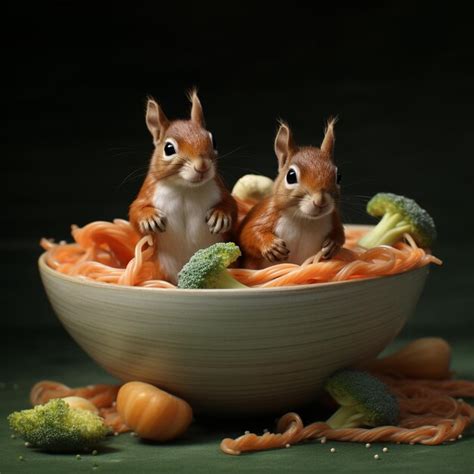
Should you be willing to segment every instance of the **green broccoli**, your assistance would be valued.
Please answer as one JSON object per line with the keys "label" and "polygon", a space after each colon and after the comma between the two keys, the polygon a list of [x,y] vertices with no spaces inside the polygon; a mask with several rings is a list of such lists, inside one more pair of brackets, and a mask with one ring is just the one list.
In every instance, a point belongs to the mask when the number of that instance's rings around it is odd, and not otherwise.
{"label": "green broccoli", "polygon": [[340,406],[336,412],[326,422],[332,429],[365,426],[372,427],[386,425],[395,425],[399,418],[400,413],[398,401],[385,384],[373,376],[365,372],[346,369],[336,373],[327,380],[324,387]]}
{"label": "green broccoli", "polygon": [[87,410],[72,408],[62,399],[52,399],[47,404],[35,406],[34,408],[11,413],[8,417],[8,421],[12,430],[33,446],[46,451],[57,452],[87,450],[97,445],[109,433],[109,429],[104,423],[102,418]]}
{"label": "green broccoli", "polygon": [[436,238],[436,230],[434,222],[431,216],[413,200],[402,196],[389,193],[379,193],[371,198],[367,205],[367,212],[371,215],[377,217],[383,216],[377,225],[359,240],[358,244],[363,247],[370,248],[380,245],[391,245],[401,238],[404,233],[409,233],[420,247],[431,247]]}
{"label": "green broccoli", "polygon": [[235,243],[229,242],[227,243],[217,243],[207,248],[198,250],[189,260],[178,274],[178,288],[187,289],[222,288],[248,288],[233,278],[227,270],[227,267],[238,258],[241,254],[239,247]]}

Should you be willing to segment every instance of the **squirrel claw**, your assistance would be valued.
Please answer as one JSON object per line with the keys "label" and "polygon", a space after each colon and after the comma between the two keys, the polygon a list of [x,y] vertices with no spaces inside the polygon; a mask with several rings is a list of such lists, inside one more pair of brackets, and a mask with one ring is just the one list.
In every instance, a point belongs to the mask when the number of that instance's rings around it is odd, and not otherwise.
{"label": "squirrel claw", "polygon": [[286,246],[285,240],[279,239],[275,239],[270,245],[270,246],[263,251],[262,254],[264,258],[271,262],[275,262],[285,260],[288,258],[289,250]]}
{"label": "squirrel claw", "polygon": [[210,232],[214,234],[224,233],[230,230],[232,225],[232,220],[231,216],[222,211],[218,209],[210,209],[206,215],[206,221],[209,227]]}
{"label": "squirrel claw", "polygon": [[159,232],[163,232],[166,230],[166,226],[167,220],[165,215],[157,211],[154,216],[144,219],[139,222],[139,229],[142,234],[149,234]]}
{"label": "squirrel claw", "polygon": [[328,238],[323,242],[322,247],[322,253],[321,258],[325,260],[329,259],[334,255],[336,254],[340,247],[340,245],[335,241],[329,238]]}

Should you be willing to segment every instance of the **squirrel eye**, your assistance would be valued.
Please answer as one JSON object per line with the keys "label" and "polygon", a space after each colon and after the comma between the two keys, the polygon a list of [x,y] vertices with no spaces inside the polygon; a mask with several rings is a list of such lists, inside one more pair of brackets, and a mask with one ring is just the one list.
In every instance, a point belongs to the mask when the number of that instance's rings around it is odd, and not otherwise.
{"label": "squirrel eye", "polygon": [[176,154],[176,149],[174,145],[174,144],[169,141],[167,143],[166,141],[164,148],[164,152],[166,156],[170,156]]}
{"label": "squirrel eye", "polygon": [[286,176],[286,182],[291,185],[297,183],[298,179],[296,172],[293,168],[290,168]]}

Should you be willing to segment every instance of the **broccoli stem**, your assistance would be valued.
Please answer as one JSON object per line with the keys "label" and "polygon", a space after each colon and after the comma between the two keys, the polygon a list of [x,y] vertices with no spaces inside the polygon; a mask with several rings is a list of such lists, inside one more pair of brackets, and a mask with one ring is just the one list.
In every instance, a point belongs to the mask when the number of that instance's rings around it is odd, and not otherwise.
{"label": "broccoli stem", "polygon": [[395,214],[387,212],[375,227],[359,240],[358,244],[363,247],[370,248],[380,245],[391,245],[401,238],[404,233],[409,231],[411,227],[407,222],[403,220],[403,215],[396,213]]}
{"label": "broccoli stem", "polygon": [[223,270],[219,275],[212,286],[215,288],[226,289],[233,289],[233,288],[237,289],[248,288],[247,286],[241,283],[233,277],[231,275],[227,270]]}
{"label": "broccoli stem", "polygon": [[326,422],[332,429],[345,428],[349,428],[361,426],[360,420],[364,418],[364,414],[357,411],[357,407],[353,405],[342,405]]}

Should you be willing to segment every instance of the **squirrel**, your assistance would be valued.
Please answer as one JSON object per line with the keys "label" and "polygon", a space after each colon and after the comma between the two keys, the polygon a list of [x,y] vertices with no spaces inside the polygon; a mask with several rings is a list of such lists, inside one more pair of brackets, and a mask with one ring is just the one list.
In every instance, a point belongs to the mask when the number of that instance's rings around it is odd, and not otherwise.
{"label": "squirrel", "polygon": [[237,220],[237,207],[235,201],[226,188],[216,168],[218,153],[213,135],[206,129],[202,106],[195,89],[188,94],[192,105],[189,120],[168,120],[159,104],[152,98],[147,99],[146,124],[153,138],[154,148],[147,175],[139,192],[129,209],[129,219],[134,228],[142,235],[155,234],[155,250],[161,273],[165,279],[173,283],[177,283],[177,275],[183,266],[197,250],[230,239],[232,230]]}
{"label": "squirrel", "polygon": [[340,185],[341,176],[334,162],[334,148],[335,140],[334,129],[335,119],[330,119],[327,124],[323,141],[320,148],[296,145],[289,127],[286,123],[281,123],[274,142],[274,149],[278,160],[279,172],[275,181],[272,194],[255,205],[241,223],[238,230],[238,242],[243,254],[242,265],[246,268],[264,268],[282,261],[299,264],[322,250],[321,258],[330,259],[346,241],[339,211]]}

